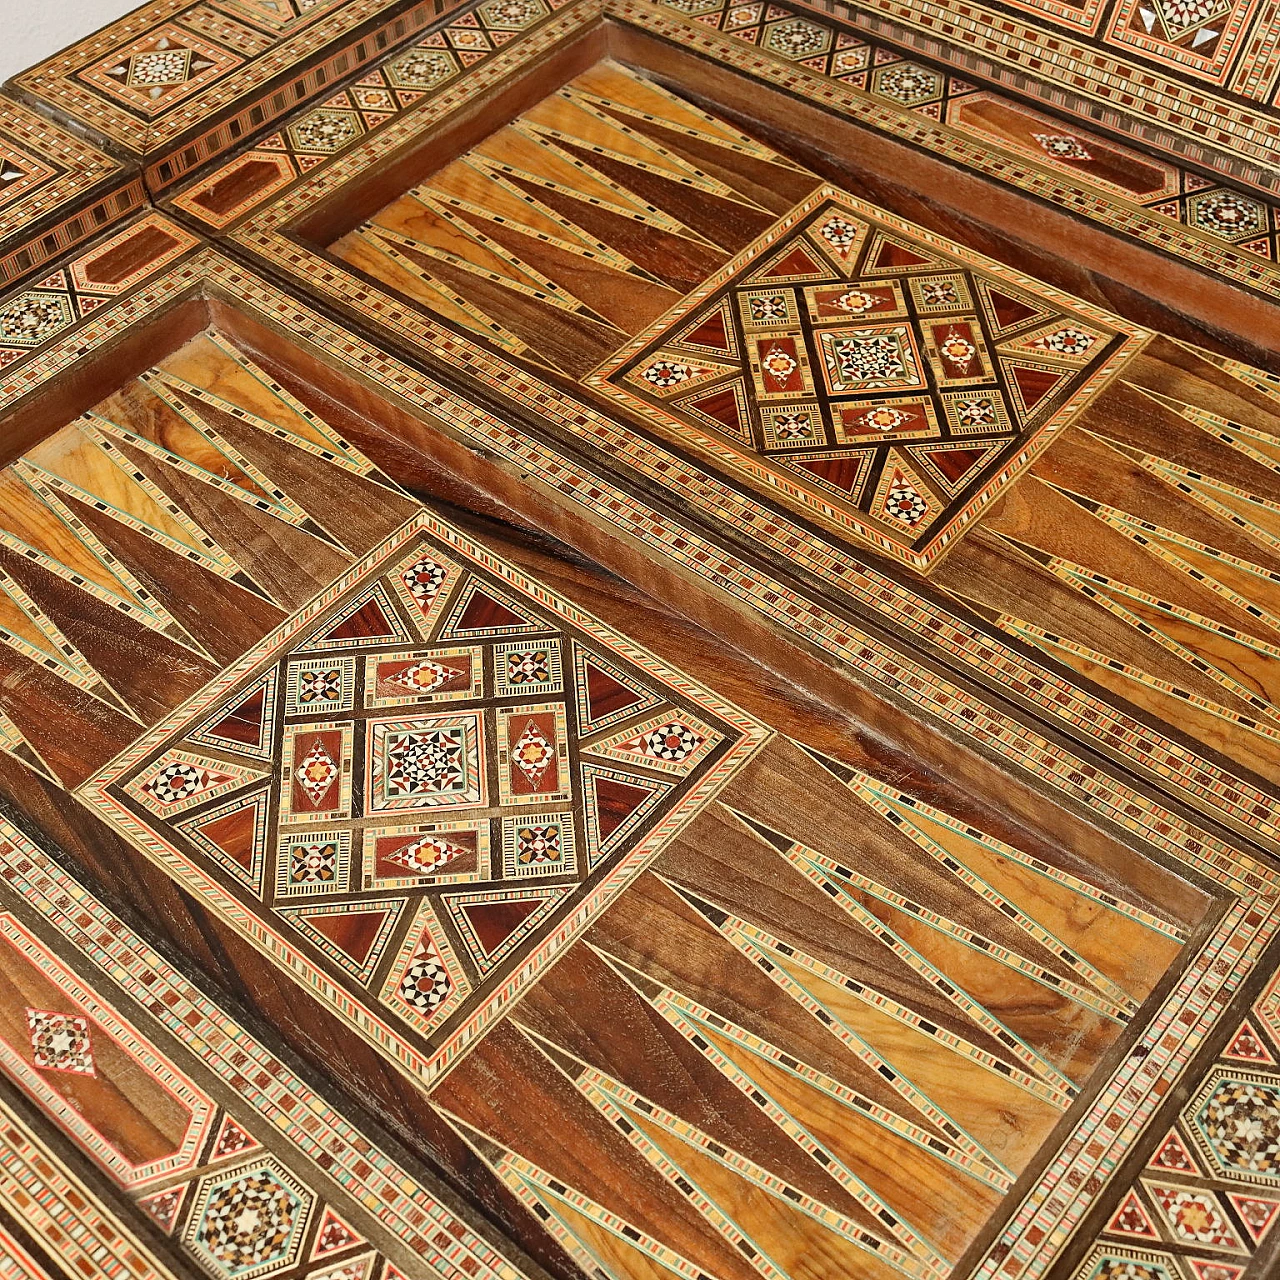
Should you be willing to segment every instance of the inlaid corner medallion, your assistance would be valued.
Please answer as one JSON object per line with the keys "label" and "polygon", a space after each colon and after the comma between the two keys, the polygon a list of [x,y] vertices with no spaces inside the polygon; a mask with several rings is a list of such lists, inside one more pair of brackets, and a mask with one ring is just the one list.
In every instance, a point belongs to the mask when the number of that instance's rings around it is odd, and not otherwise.
{"label": "inlaid corner medallion", "polygon": [[592,373],[587,380],[720,468],[765,488],[768,495],[919,570],[927,570],[1004,486],[1017,479],[1062,429],[1104,388],[1147,336],[1139,329],[832,188],[822,188],[797,206],[760,238]]}
{"label": "inlaid corner medallion", "polygon": [[79,790],[83,799],[322,1000],[410,1071],[429,1080],[448,1066],[754,754],[770,734],[765,727],[617,635],[424,511]]}

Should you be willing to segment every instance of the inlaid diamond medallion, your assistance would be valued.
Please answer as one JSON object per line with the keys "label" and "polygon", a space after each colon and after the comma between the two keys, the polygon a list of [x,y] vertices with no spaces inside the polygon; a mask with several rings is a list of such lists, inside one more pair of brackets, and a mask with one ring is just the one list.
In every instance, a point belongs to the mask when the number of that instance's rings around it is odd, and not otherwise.
{"label": "inlaid diamond medallion", "polygon": [[1112,378],[1147,335],[1050,288],[832,188],[824,187],[587,377],[592,384],[716,467],[824,526],[924,571]]}
{"label": "inlaid diamond medallion", "polygon": [[[262,949],[411,1070],[431,1078],[595,917],[768,737],[765,728],[424,512],[91,782],[83,794],[102,815],[152,852]],[[252,738],[272,743],[270,761],[244,755],[223,722],[241,730],[254,719]]]}

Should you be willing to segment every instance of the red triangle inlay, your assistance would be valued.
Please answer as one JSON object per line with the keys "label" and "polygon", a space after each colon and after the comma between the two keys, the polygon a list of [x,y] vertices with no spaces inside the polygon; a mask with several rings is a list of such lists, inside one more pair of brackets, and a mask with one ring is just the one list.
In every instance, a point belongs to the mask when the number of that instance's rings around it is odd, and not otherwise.
{"label": "red triangle inlay", "polygon": [[1025,321],[1038,314],[1036,309],[1016,299],[988,287],[987,294],[992,310],[1001,329],[1009,328]]}
{"label": "red triangle inlay", "polygon": [[757,278],[766,279],[777,277],[806,276],[825,277],[830,274],[829,269],[818,264],[802,246],[797,245],[792,250],[759,274]]}
{"label": "red triangle inlay", "polygon": [[878,268],[902,268],[927,264],[933,260],[894,242],[886,240],[882,244],[874,265]]}
{"label": "red triangle inlay", "polygon": [[1108,1225],[1107,1230],[1125,1235],[1150,1239],[1159,1239],[1158,1234],[1134,1191],[1130,1191]]}
{"label": "red triangle inlay", "polygon": [[380,601],[375,596],[368,600],[324,635],[323,640],[348,640],[398,638],[400,632],[388,619]]}
{"label": "red triangle inlay", "polygon": [[375,909],[354,910],[344,914],[320,914],[298,913],[297,918],[305,921],[308,926],[324,936],[338,949],[352,958],[358,966],[364,964],[389,914],[389,909]]}
{"label": "red triangle inlay", "polygon": [[256,797],[239,808],[203,823],[193,824],[196,830],[247,872],[253,871],[257,825],[258,801]]}
{"label": "red triangle inlay", "polygon": [[1255,1243],[1259,1245],[1273,1226],[1280,1211],[1280,1202],[1228,1192],[1228,1198],[1244,1223],[1247,1230]]}
{"label": "red triangle inlay", "polygon": [[317,1234],[311,1257],[318,1258],[353,1245],[364,1243],[364,1239],[330,1208],[326,1206]]}
{"label": "red triangle inlay", "polygon": [[590,720],[594,722],[643,701],[639,693],[619,681],[587,660],[584,664],[586,680],[587,703]]}
{"label": "red triangle inlay", "polygon": [[611,835],[653,794],[650,790],[604,777],[596,777],[594,787],[598,834],[602,842]]}
{"label": "red triangle inlay", "polygon": [[922,455],[929,460],[950,483],[956,484],[988,455],[988,449],[972,449],[970,450],[938,450],[922,451]]}
{"label": "red triangle inlay", "polygon": [[1152,1157],[1148,1167],[1192,1173],[1198,1173],[1199,1169],[1176,1131],[1171,1131]]}
{"label": "red triangle inlay", "polygon": [[819,477],[834,487],[851,494],[855,493],[862,470],[860,460],[851,458],[815,458],[813,459],[792,459],[793,465],[804,469]]}
{"label": "red triangle inlay", "polygon": [[499,902],[460,903],[459,908],[466,916],[478,940],[487,954],[493,954],[532,915],[543,905],[544,898]]}
{"label": "red triangle inlay", "polygon": [[723,307],[718,307],[715,311],[705,317],[697,327],[687,332],[679,340],[686,344],[705,347],[731,355],[732,349],[726,327]]}
{"label": "red triangle inlay", "polygon": [[478,630],[499,627],[520,627],[528,625],[529,620],[480,590],[476,590],[467,604],[457,624],[457,630]]}
{"label": "red triangle inlay", "polygon": [[215,724],[203,730],[204,734],[248,746],[257,747],[262,743],[266,693],[266,685],[259,685],[246,699],[230,710]]}
{"label": "red triangle inlay", "polygon": [[1244,1273],[1245,1267],[1233,1265],[1218,1260],[1200,1259],[1187,1259],[1197,1280],[1240,1280]]}
{"label": "red triangle inlay", "polygon": [[154,1194],[139,1201],[140,1205],[166,1233],[170,1233],[174,1226],[187,1189],[187,1183]]}
{"label": "red triangle inlay", "polygon": [[1017,385],[1026,409],[1030,410],[1053,390],[1063,378],[1064,374],[1038,368],[1033,368],[1017,365],[1010,365],[1008,371]]}
{"label": "red triangle inlay", "polygon": [[686,401],[690,407],[727,426],[736,434],[740,434],[742,425],[739,413],[738,402],[733,390],[730,388],[721,390],[695,400]]}
{"label": "red triangle inlay", "polygon": [[214,1160],[231,1157],[261,1145],[228,1115],[225,1119],[217,1138],[210,1158]]}

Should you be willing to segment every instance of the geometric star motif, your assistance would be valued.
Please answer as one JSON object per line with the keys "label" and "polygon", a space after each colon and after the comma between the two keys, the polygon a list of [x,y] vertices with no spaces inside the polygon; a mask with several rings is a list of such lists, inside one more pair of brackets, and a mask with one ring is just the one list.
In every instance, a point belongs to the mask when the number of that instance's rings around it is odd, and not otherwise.
{"label": "geometric star motif", "polygon": [[548,662],[548,654],[546,650],[529,650],[522,652],[510,652],[505,655],[506,665],[504,684],[508,687],[515,687],[526,684],[548,682],[551,678]]}
{"label": "geometric star motif", "polygon": [[462,674],[457,668],[447,666],[432,660],[428,659],[417,663],[403,671],[389,677],[389,682],[398,684],[416,693],[429,693],[451,679],[456,678]]}
{"label": "geometric star motif", "polygon": [[1170,33],[1175,36],[1216,16],[1230,11],[1231,5],[1220,0],[1154,0]]}
{"label": "geometric star motif", "polygon": [[288,851],[288,883],[293,886],[327,884],[334,881],[337,874],[339,849],[336,843],[316,843],[293,844]]}
{"label": "geometric star motif", "polygon": [[32,1049],[32,1063],[38,1068],[90,1075],[96,1075],[92,1055],[90,1026],[85,1018],[27,1007],[26,1014]]}
{"label": "geometric star motif", "polygon": [[296,699],[299,709],[314,705],[335,706],[342,701],[343,669],[306,669],[298,671]]}
{"label": "geometric star motif", "polygon": [[1078,356],[1084,355],[1095,342],[1094,336],[1072,326],[1065,326],[1034,340],[1029,346],[1034,349],[1065,355]]}
{"label": "geometric star motif", "polygon": [[492,0],[479,8],[479,14],[487,27],[500,29],[518,30],[527,26],[548,12],[541,0]]}
{"label": "geometric star motif", "polygon": [[[242,676],[176,713],[94,794],[108,811],[146,827],[185,859],[210,868],[225,903],[225,870],[252,868],[257,901],[237,913],[256,912],[268,952],[345,1020],[367,1027],[381,1019],[380,1045],[437,1071],[450,1042],[432,1043],[439,1027],[460,1013],[458,1035],[530,980],[519,968],[503,976],[459,950],[445,901],[456,884],[472,886],[464,915],[486,939],[512,939],[502,965],[540,948],[553,955],[568,944],[555,932],[562,905],[602,873],[638,874],[648,857],[767,737],[763,727],[612,633],[518,573],[425,513],[397,533],[248,656]],[[228,721],[269,675],[279,698],[254,703],[267,740],[261,769],[248,766],[238,738],[199,740],[210,758],[188,749],[194,730]],[[625,772],[586,760],[618,738],[637,738]],[[317,724],[335,690],[347,721]],[[591,769],[591,795],[578,798],[575,783]],[[465,711],[401,704],[460,701]],[[588,916],[609,901],[603,893],[589,904]],[[246,1150],[226,1159],[242,1165],[252,1157]],[[190,1194],[179,1220],[196,1211]]]}
{"label": "geometric star motif", "polygon": [[131,784],[131,791],[148,809],[165,814],[173,813],[214,798],[261,775],[258,771],[235,764],[206,758],[179,748],[174,748],[167,752]]}
{"label": "geometric star motif", "polygon": [[1194,196],[1188,200],[1188,213],[1194,225],[1230,240],[1240,240],[1266,231],[1267,214],[1265,206],[1258,201],[1235,192],[1219,190]]}
{"label": "geometric star motif", "polygon": [[593,754],[670,773],[683,774],[693,768],[709,754],[719,740],[719,735],[691,719],[674,719],[669,711],[583,749]]}
{"label": "geometric star motif", "polygon": [[875,86],[877,92],[906,105],[917,105],[940,95],[942,84],[937,74],[919,65],[907,63],[896,65],[880,73]]}
{"label": "geometric star motif", "polygon": [[172,804],[201,790],[207,784],[208,772],[185,762],[174,762],[160,770],[145,786],[161,804]]}
{"label": "geometric star motif", "polygon": [[1240,1249],[1241,1243],[1213,1195],[1193,1188],[1163,1185],[1151,1185],[1150,1190],[1176,1238],[1183,1243]]}
{"label": "geometric star motif", "polygon": [[555,746],[549,742],[536,723],[530,720],[512,750],[511,758],[526,776],[534,787],[538,786],[547,768],[556,758]]}
{"label": "geometric star motif", "polygon": [[414,874],[427,874],[432,873],[467,855],[468,851],[461,846],[437,836],[427,836],[387,855],[384,860],[400,866]]}
{"label": "geometric star motif", "polygon": [[319,108],[305,116],[289,129],[289,136],[298,151],[327,154],[337,150],[363,133],[363,127],[358,116],[354,111]]}
{"label": "geometric star motif", "polygon": [[448,573],[447,568],[428,556],[423,556],[401,572],[401,579],[413,600],[417,603],[424,613],[428,613],[430,606],[435,600],[446,580]]}
{"label": "geometric star motif", "polygon": [[702,736],[685,724],[678,722],[671,722],[660,726],[637,740],[640,752],[653,758],[668,761],[683,761],[705,741]]}
{"label": "geometric star motif", "polygon": [[1212,1152],[1226,1170],[1280,1180],[1280,1086],[1237,1078],[1221,1079],[1198,1110],[1195,1119]]}
{"label": "geometric star motif", "polygon": [[72,323],[76,319],[70,300],[66,294],[28,290],[10,301],[0,312],[0,344],[19,347],[31,347],[38,346]]}
{"label": "geometric star motif", "polygon": [[655,387],[664,389],[678,385],[696,376],[698,371],[693,365],[667,360],[659,360],[647,367],[641,376]]}
{"label": "geometric star motif", "polygon": [[180,26],[169,25],[158,32],[154,31],[82,71],[83,78],[145,115],[152,116],[166,109],[179,99],[190,96],[215,77],[239,65],[242,59],[226,50],[205,42]]}
{"label": "geometric star motif", "polygon": [[905,327],[899,326],[889,330],[870,329],[841,331],[822,335],[832,391],[864,390],[897,385],[913,385],[919,381],[919,373],[911,353]]}
{"label": "geometric star motif", "polygon": [[510,848],[509,874],[527,874],[548,866],[558,870],[566,867],[566,855],[569,851],[571,833],[567,823],[555,820],[557,815],[538,815],[524,824],[512,826],[508,833]]}
{"label": "geometric star motif", "polygon": [[430,90],[458,73],[459,67],[451,54],[441,50],[415,48],[387,65],[385,69],[387,77],[393,85],[399,88],[415,90]]}
{"label": "geometric star motif", "polygon": [[918,523],[928,511],[928,504],[905,477],[901,471],[895,471],[885,502],[885,511],[887,515],[910,526]]}
{"label": "geometric star motif", "polygon": [[1033,136],[1047,154],[1055,158],[1088,161],[1092,159],[1091,154],[1077,138],[1069,135],[1055,135],[1036,132]]}
{"label": "geometric star motif", "polygon": [[411,1006],[428,1017],[441,1005],[450,993],[452,985],[443,963],[433,953],[425,952],[411,961],[401,978],[399,988],[400,994]]}
{"label": "geometric star motif", "polygon": [[[1090,307],[830,187],[819,188],[704,283],[689,306],[658,317],[583,380],[711,467],[842,535],[852,535],[924,572],[1003,487],[1017,478],[1144,340],[1145,331],[1120,327]],[[871,92],[901,98],[940,94],[941,77],[925,68],[897,62],[876,71]],[[1048,154],[1076,162],[1088,156],[1071,136],[1045,134],[1040,143]]]}
{"label": "geometric star motif", "polygon": [[387,749],[387,791],[389,795],[450,791],[460,788],[464,775],[463,751],[464,743],[461,729],[437,729],[423,732],[410,732],[391,739]]}
{"label": "geometric star motif", "polygon": [[795,19],[778,24],[769,30],[764,41],[766,47],[785,56],[796,59],[810,56],[824,52],[831,42],[831,35],[829,29],[801,19]]}
{"label": "geometric star motif", "polygon": [[190,1245],[219,1273],[235,1280],[247,1280],[286,1268],[296,1260],[315,1197],[273,1159],[207,1178],[201,1186],[186,1234]]}
{"label": "geometric star motif", "polygon": [[190,49],[170,46],[168,41],[161,41],[155,50],[134,55],[112,72],[124,75],[128,84],[134,86],[147,86],[153,96],[159,96],[162,86],[179,84],[186,80],[192,65]]}

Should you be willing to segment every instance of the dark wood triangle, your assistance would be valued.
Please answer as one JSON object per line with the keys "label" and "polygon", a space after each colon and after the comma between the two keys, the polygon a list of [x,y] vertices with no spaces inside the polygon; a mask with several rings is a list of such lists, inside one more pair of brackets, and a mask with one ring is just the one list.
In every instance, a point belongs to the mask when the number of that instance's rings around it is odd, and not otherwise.
{"label": "dark wood triangle", "polygon": [[695,136],[660,124],[653,119],[616,110],[602,103],[598,108],[637,133],[644,134],[698,169],[728,186],[746,199],[781,216],[810,194],[822,181],[815,175],[717,145],[711,138]]}
{"label": "dark wood triangle", "polygon": [[536,898],[488,902],[458,902],[455,907],[465,915],[486,955],[491,955],[514,934],[541,908],[546,900],[540,897]]}
{"label": "dark wood triangle", "polygon": [[655,278],[682,294],[702,283],[725,259],[724,253],[711,245],[677,235],[580,199],[559,188],[547,188],[512,175],[504,175],[511,183],[557,212],[596,240],[609,246]]}
{"label": "dark wood triangle", "polygon": [[[149,626],[130,617],[25,556],[0,545],[0,568],[14,578],[108,685],[144,720],[156,720],[192,695],[217,674],[218,667]],[[49,757],[34,741],[42,756]]]}
{"label": "dark wood triangle", "polygon": [[199,527],[217,530],[220,544],[243,568],[247,575],[289,612],[299,608],[350,565],[351,557],[334,545],[195,478],[184,471],[123,443],[118,446],[134,465],[174,501]]}
{"label": "dark wood triangle", "polygon": [[67,493],[59,496],[89,528],[95,537],[127,567],[196,643],[220,664],[227,664],[249,649],[288,615],[257,592],[248,591],[189,558],[174,553],[158,541]]}
{"label": "dark wood triangle", "polygon": [[739,251],[767,229],[776,220],[771,213],[694,188],[558,138],[557,146],[641,198],[645,202],[663,210],[705,239],[731,253]]}
{"label": "dark wood triangle", "polygon": [[405,522],[417,507],[412,499],[399,495],[289,443],[184,392],[178,391],[199,416],[284,492],[347,549],[362,555]]}

